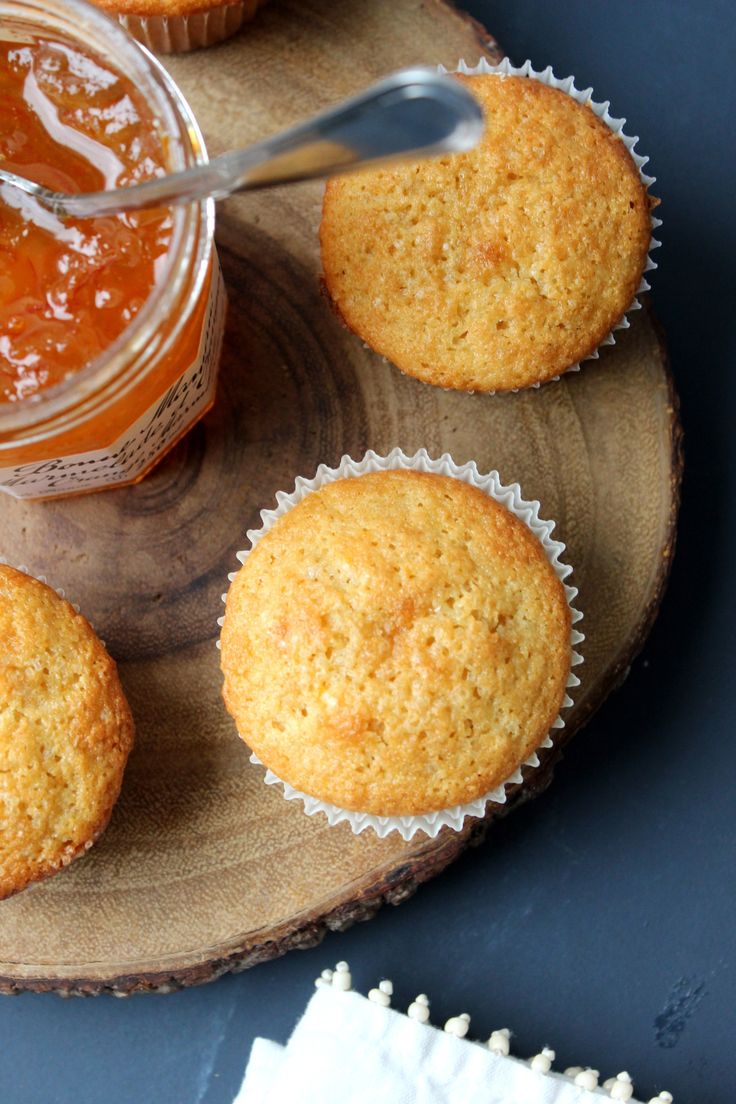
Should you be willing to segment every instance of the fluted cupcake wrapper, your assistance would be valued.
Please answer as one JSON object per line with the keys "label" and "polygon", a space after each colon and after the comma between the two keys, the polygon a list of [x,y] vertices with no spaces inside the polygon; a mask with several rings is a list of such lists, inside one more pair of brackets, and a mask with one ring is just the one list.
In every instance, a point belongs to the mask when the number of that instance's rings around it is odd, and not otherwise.
{"label": "fluted cupcake wrapper", "polygon": [[[585,637],[575,626],[583,616],[573,605],[578,590],[566,582],[573,569],[559,559],[566,549],[563,543],[552,538],[555,522],[542,520],[539,515],[540,502],[523,499],[518,483],[504,485],[496,471],[482,475],[473,461],[458,466],[448,453],[435,460],[423,448],[410,457],[398,447],[383,457],[370,449],[359,462],[345,455],[335,469],[320,464],[313,479],[297,477],[292,493],[277,492],[275,509],[261,511],[262,527],[246,533],[252,548],[237,552],[237,559],[242,563],[276,521],[312,492],[329,483],[342,479],[355,478],[372,472],[401,469],[451,476],[480,489],[515,514],[538,538],[553,569],[563,585],[571,614],[571,669],[561,710],[568,710],[574,704],[569,693],[581,684],[573,669],[584,661],[576,649]],[[537,751],[553,746],[553,732],[565,728],[562,717],[558,716],[539,748],[501,784],[473,801],[421,815],[401,816],[383,816],[346,810],[295,789],[266,767],[264,783],[282,787],[284,799],[301,801],[307,815],[324,814],[330,825],[348,823],[355,834],[371,829],[382,839],[395,831],[408,841],[420,832],[434,838],[444,826],[460,832],[467,817],[483,817],[489,803],[503,805],[506,800],[506,787],[523,782],[523,768],[537,768],[541,764]],[[263,765],[255,754],[251,754],[251,762]],[[217,625],[222,626],[224,618],[220,617]],[[227,577],[232,583],[234,572]]]}
{"label": "fluted cupcake wrapper", "polygon": [[131,35],[153,52],[165,54],[187,52],[216,44],[234,35],[244,24],[252,19],[265,0],[241,0],[234,3],[224,3],[211,9],[180,15],[118,15],[118,20]]}
{"label": "fluted cupcake wrapper", "polygon": [[[644,167],[650,159],[636,152],[635,147],[640,139],[624,134],[625,118],[615,118],[609,113],[610,101],[600,102],[593,100],[593,88],[577,89],[573,75],[561,79],[554,75],[551,65],[542,70],[535,70],[528,59],[518,68],[505,57],[499,64],[495,65],[482,58],[475,66],[470,66],[461,58],[456,69],[450,70],[441,65],[437,69],[443,73],[458,73],[471,76],[483,75],[515,76],[534,80],[565,93],[582,105],[587,105],[610,130],[622,140],[638,170],[642,183],[648,192],[656,178],[645,173]],[[537,389],[544,383],[559,380],[562,374],[579,371],[585,361],[599,358],[601,348],[616,344],[615,332],[630,328],[629,314],[642,308],[638,296],[650,290],[650,283],[643,275],[633,301],[620,319],[592,353],[564,369],[561,373],[549,379],[528,385]],[[652,234],[643,274],[654,270],[658,267],[651,257],[652,251],[660,247],[662,243],[653,236],[653,232],[662,225],[662,220],[650,214]],[[512,388],[512,392],[518,392],[520,388]]]}

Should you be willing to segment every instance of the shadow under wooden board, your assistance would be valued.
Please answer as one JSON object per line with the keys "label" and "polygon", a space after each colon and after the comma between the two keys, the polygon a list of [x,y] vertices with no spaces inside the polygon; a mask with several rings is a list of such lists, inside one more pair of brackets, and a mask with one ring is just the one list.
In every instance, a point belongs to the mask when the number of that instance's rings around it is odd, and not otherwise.
{"label": "shadow under wooden board", "polygon": [[[65,873],[0,905],[0,989],[88,993],[168,988],[201,982],[319,940],[324,931],[369,915],[385,900],[397,903],[452,860],[502,808],[458,833],[406,843],[328,826],[264,786],[221,703],[215,621],[235,552],[276,492],[344,454],[425,447],[520,482],[526,497],[540,499],[542,516],[557,519],[585,616],[583,681],[562,737],[575,732],[621,678],[656,615],[672,552],[680,470],[679,426],[663,349],[647,309],[637,313],[614,347],[576,373],[536,391],[496,397],[443,392],[404,377],[343,330],[319,294],[317,232],[322,187],[307,185],[229,200],[218,211],[218,241],[231,303],[219,396],[213,410],[144,483],[130,489],[45,504],[0,503],[0,553],[63,586],[89,616],[117,660],[135,715],[139,737],[109,829],[93,850]],[[212,153],[247,143],[347,94],[393,68],[420,61],[453,65],[459,57],[499,56],[492,40],[475,24],[440,2],[301,3],[273,2],[246,33],[223,47],[166,62],[195,109]],[[509,807],[547,785],[559,744],[510,796]]]}

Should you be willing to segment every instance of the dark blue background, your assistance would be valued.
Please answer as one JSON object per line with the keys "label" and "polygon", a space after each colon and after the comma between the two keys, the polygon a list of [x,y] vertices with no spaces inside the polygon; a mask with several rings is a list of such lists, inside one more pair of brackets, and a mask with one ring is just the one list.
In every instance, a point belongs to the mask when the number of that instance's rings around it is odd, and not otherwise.
{"label": "dark blue background", "polygon": [[285,1040],[320,968],[347,957],[361,989],[388,973],[406,1004],[419,989],[431,995],[437,1019],[467,1009],[479,1037],[501,1024],[513,1027],[517,1052],[526,1056],[550,1042],[562,1064],[593,1064],[608,1074],[627,1067],[643,1099],[668,1086],[679,1104],[731,1104],[734,1098],[734,876],[736,808],[733,761],[734,649],[734,377],[733,264],[736,257],[734,139],[736,16],[728,0],[569,0],[560,4],[542,0],[468,0],[467,7],[495,33],[512,59],[573,74],[629,120],[658,180],[664,223],[652,297],[667,331],[683,409],[687,465],[678,550],[670,591],[656,629],[627,682],[572,745],[550,791],[495,830],[488,844],[466,856],[399,909],[385,908],[370,924],[327,939],[320,949],[298,953],[204,988],[168,996],[62,1001],[54,996],[0,999],[0,1098],[4,1104],[139,1104],[229,1104],[239,1084],[252,1037],[258,1033]]}

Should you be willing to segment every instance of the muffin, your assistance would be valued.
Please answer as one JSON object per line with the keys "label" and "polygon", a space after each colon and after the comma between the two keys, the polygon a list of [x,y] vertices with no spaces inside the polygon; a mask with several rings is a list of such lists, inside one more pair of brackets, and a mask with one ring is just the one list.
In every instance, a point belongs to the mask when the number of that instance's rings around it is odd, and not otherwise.
{"label": "muffin", "polygon": [[480,144],[470,152],[330,179],[325,192],[320,235],[325,288],[346,325],[404,372],[431,384],[462,390],[499,391],[522,388],[551,379],[593,353],[632,304],[646,266],[651,236],[650,200],[638,167],[623,140],[587,105],[537,79],[488,73],[456,76],[476,97],[484,109],[486,129]]}
{"label": "muffin", "polygon": [[571,613],[563,585],[539,539],[514,513],[482,490],[450,476],[412,470],[384,470],[327,483],[284,513],[257,543],[233,579],[228,595],[221,639],[224,698],[241,736],[260,760],[286,784],[341,809],[383,817],[412,817],[475,801],[504,782],[541,745],[559,714],[571,668]]}
{"label": "muffin", "polygon": [[151,50],[160,53],[184,52],[216,44],[235,34],[244,24],[251,20],[267,0],[241,0],[231,3],[220,0],[92,0],[95,4],[119,19],[129,32]]}
{"label": "muffin", "polygon": [[0,900],[61,869],[90,847],[105,828],[120,789],[124,768],[133,740],[133,721],[113,662],[87,621],[49,586],[13,568],[0,564],[0,849]]}

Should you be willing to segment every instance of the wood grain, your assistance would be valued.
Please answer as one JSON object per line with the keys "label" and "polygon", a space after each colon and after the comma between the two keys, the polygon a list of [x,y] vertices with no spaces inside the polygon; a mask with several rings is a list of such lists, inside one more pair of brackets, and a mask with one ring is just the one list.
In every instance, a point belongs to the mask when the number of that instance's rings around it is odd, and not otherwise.
{"label": "wood grain", "polygon": [[[0,905],[0,989],[88,993],[172,988],[198,983],[319,940],[324,932],[372,914],[383,900],[397,903],[453,859],[489,822],[407,844],[329,827],[265,786],[221,705],[215,620],[235,551],[276,492],[346,452],[424,447],[497,470],[542,503],[542,516],[556,518],[575,573],[587,637],[583,681],[563,738],[575,732],[622,676],[652,623],[665,582],[673,544],[681,462],[676,405],[659,336],[646,309],[600,361],[538,391],[495,397],[442,392],[402,376],[343,330],[320,295],[317,241],[321,187],[308,185],[230,200],[219,210],[218,241],[231,304],[219,395],[214,409],[141,486],[44,505],[3,501],[0,552],[65,587],[93,622],[117,659],[138,725],[138,741],[109,830],[91,852],[62,875]],[[251,141],[363,86],[379,74],[415,61],[447,63],[498,51],[484,30],[440,2],[342,0],[329,4],[280,1],[268,6],[242,36],[217,49],[167,61],[198,116],[212,153]],[[505,811],[547,784],[561,741],[515,791]]]}

